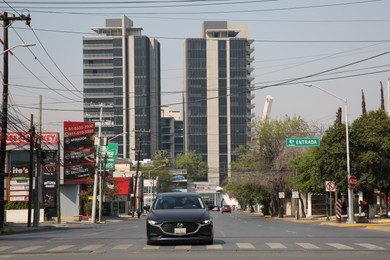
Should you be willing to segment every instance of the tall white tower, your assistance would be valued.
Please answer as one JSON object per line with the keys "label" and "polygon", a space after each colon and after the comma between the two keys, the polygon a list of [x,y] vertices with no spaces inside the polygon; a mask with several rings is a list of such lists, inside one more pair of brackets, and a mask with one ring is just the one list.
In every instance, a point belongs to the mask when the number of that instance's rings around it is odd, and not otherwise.
{"label": "tall white tower", "polygon": [[272,102],[273,98],[271,97],[273,96],[267,95],[265,99],[265,100],[262,116],[261,120],[263,121],[267,119],[266,118],[269,116],[271,110]]}

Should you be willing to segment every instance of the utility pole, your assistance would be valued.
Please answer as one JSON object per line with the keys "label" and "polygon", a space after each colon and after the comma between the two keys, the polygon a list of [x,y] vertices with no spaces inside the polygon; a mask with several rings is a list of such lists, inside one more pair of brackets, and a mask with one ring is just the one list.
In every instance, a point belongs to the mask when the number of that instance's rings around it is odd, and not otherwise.
{"label": "utility pole", "polygon": [[[138,202],[138,196],[137,196],[139,192],[138,193],[137,187],[139,175],[140,162],[142,147],[143,137],[143,133],[147,132],[151,132],[143,129],[142,129],[134,131],[137,133],[139,133],[139,145],[137,151],[137,164],[135,177],[134,192],[133,190],[134,196],[133,209],[132,213],[132,217],[134,217],[134,214],[138,207],[141,207],[141,204],[139,200]],[[142,199],[142,194],[140,194],[139,199]]]}
{"label": "utility pole", "polygon": [[30,127],[30,131],[29,129],[30,135],[30,140],[29,138],[30,146],[30,152],[29,150],[30,155],[29,174],[29,191],[28,210],[28,222],[27,226],[31,228],[31,218],[32,212],[31,214],[32,209],[33,193],[34,165],[34,155],[33,150],[34,152],[34,147],[35,129],[33,123],[33,116],[31,113]]}
{"label": "utility pole", "polygon": [[[104,185],[104,176],[106,172],[107,152],[106,150],[104,157],[103,156],[103,160],[100,160],[99,167],[100,171],[99,169],[99,214],[98,216],[99,222],[102,222],[103,207],[103,203]],[[101,146],[106,146],[107,148],[108,140],[105,136],[105,138],[101,138],[100,143]]]}
{"label": "utility pole", "polygon": [[41,186],[41,178],[40,180],[41,172],[41,168],[42,150],[41,146],[42,130],[41,126],[42,124],[42,96],[40,96],[39,101],[39,106],[38,131],[35,146],[37,155],[36,156],[36,161],[37,161],[36,165],[35,180],[34,201],[34,219],[33,224],[34,228],[39,226],[40,212],[40,204],[42,196],[40,196]]}
{"label": "utility pole", "polygon": [[9,17],[7,12],[3,12],[0,16],[0,18],[3,22],[3,32],[4,36],[3,41],[4,42],[3,46],[4,50],[3,57],[3,89],[2,104],[1,127],[1,132],[0,155],[0,229],[4,228],[5,214],[5,199],[4,195],[6,166],[6,138],[7,134],[8,102],[8,54],[9,50],[8,45],[8,27],[15,21],[25,21],[26,25],[29,25],[31,20],[30,15],[24,15],[16,16],[14,15]]}
{"label": "utility pole", "polygon": [[93,196],[92,206],[91,221],[92,223],[96,223],[96,204],[98,185],[98,180],[100,161],[100,153],[101,131],[103,111],[103,104],[101,104],[100,109],[99,127],[98,136],[97,146],[96,151],[97,149],[96,156],[96,167],[94,177]]}

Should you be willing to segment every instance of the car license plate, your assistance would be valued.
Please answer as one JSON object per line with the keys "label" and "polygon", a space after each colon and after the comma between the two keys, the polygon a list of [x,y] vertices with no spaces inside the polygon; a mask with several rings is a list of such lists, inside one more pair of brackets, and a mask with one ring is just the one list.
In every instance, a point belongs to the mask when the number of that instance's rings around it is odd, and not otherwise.
{"label": "car license plate", "polygon": [[186,234],[186,228],[175,228],[174,231],[175,234]]}

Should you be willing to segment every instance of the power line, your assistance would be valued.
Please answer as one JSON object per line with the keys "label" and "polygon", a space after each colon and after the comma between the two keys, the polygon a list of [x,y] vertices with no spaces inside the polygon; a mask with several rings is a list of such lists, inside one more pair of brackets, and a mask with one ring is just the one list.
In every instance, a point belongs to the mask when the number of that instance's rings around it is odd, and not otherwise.
{"label": "power line", "polygon": [[[253,9],[239,10],[230,10],[206,11],[202,11],[182,12],[184,11],[176,12],[161,12],[160,10],[157,12],[143,12],[139,11],[132,13],[127,11],[126,14],[131,15],[135,14],[142,15],[155,15],[157,14],[174,15],[178,14],[183,15],[190,15],[211,14],[215,14],[248,13],[267,12],[286,11],[308,9],[315,9],[320,8],[335,7],[355,5],[364,4],[381,1],[382,0],[365,0],[365,1],[337,3],[331,4],[312,5],[300,6],[289,7],[277,8]],[[123,15],[124,12],[117,13],[109,12],[99,13],[87,12],[89,13],[81,12],[73,12],[51,11],[44,11],[34,10],[34,12],[40,13],[63,14],[86,15],[93,15],[91,14],[100,15]],[[158,6],[150,6],[144,8],[161,8]],[[127,8],[125,7],[116,7],[122,10]],[[61,9],[57,7],[52,7],[56,10]],[[78,6],[72,9],[80,9]],[[29,9],[34,9],[34,7],[30,7]],[[135,7],[127,7],[131,9]],[[169,7],[174,7],[173,5]],[[88,9],[93,9],[92,7]]]}

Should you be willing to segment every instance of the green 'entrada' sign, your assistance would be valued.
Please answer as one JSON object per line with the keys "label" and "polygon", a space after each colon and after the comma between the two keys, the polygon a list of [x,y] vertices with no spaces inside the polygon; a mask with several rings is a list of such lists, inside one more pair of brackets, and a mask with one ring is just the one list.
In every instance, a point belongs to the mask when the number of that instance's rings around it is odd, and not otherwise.
{"label": "green 'entrada' sign", "polygon": [[299,147],[316,146],[320,146],[320,138],[286,138],[286,146],[291,147]]}

